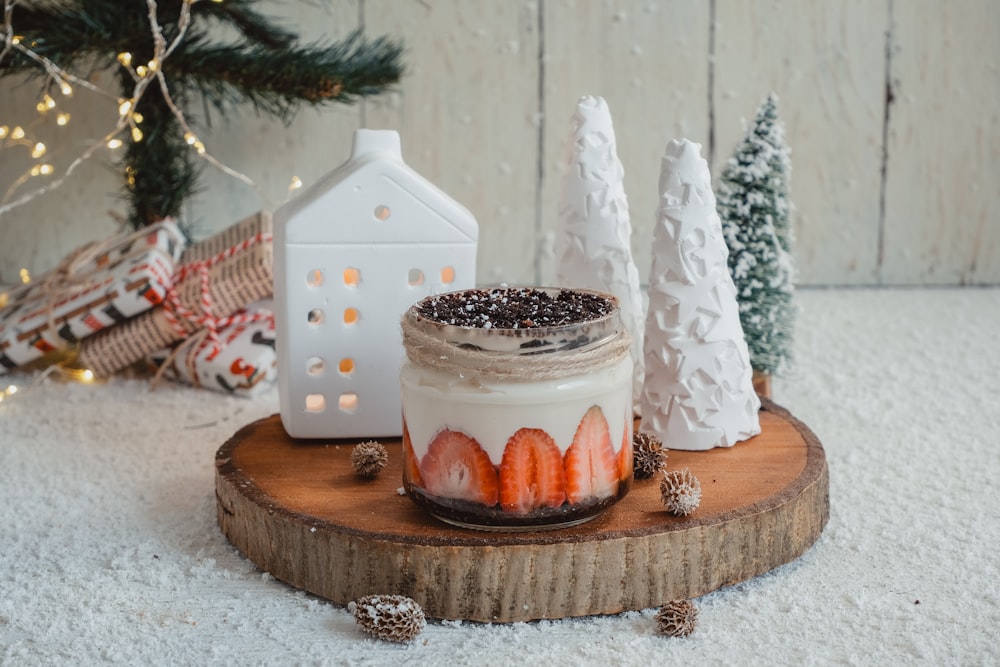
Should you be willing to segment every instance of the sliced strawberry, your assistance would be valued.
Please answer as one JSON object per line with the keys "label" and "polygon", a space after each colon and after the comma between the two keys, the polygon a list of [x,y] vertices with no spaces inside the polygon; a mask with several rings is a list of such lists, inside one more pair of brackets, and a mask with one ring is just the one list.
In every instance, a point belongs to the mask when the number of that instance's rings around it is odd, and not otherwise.
{"label": "sliced strawberry", "polygon": [[509,512],[525,514],[542,507],[558,507],[564,503],[566,496],[566,484],[561,452],[552,437],[542,429],[520,428],[506,443],[499,471],[499,496],[502,509]]}
{"label": "sliced strawberry", "polygon": [[594,405],[590,408],[581,420],[572,443],[566,453],[564,462],[567,482],[567,496],[570,503],[606,498],[615,494],[618,488],[618,467],[611,441],[608,423],[599,406]]}
{"label": "sliced strawberry", "polygon": [[414,486],[423,487],[423,483],[420,472],[420,463],[415,453],[405,420],[404,418],[403,423],[403,434],[402,438],[403,450],[403,461],[404,481]]}
{"label": "sliced strawberry", "polygon": [[498,474],[489,457],[476,440],[464,433],[445,428],[435,435],[420,465],[420,473],[426,492],[431,495],[480,503],[487,506],[494,506],[498,501]]}
{"label": "sliced strawberry", "polygon": [[624,430],[621,446],[618,456],[618,463],[619,479],[624,481],[632,479],[633,473],[633,450],[631,432],[629,419],[632,415],[626,415]]}

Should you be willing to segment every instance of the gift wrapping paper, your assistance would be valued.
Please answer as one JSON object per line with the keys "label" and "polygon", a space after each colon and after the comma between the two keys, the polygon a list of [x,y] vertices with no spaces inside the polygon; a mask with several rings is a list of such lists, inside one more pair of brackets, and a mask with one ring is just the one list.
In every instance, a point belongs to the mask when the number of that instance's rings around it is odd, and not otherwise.
{"label": "gift wrapping paper", "polygon": [[167,220],[139,231],[81,247],[65,258],[55,269],[8,293],[5,306],[0,311],[0,375],[37,359],[47,353],[66,348],[139,314],[149,311],[165,299],[186,240],[174,221]]}
{"label": "gift wrapping paper", "polygon": [[254,320],[230,325],[218,330],[219,346],[210,345],[205,336],[194,335],[170,348],[165,348],[146,357],[150,365],[166,378],[195,386],[242,396],[253,396],[267,389],[277,379],[277,363],[275,351],[275,328],[273,315],[269,310],[257,308],[244,312]]}
{"label": "gift wrapping paper", "polygon": [[210,329],[212,339],[217,339],[219,330],[231,323],[227,320],[249,305],[271,297],[273,290],[272,256],[273,252],[271,216],[263,210],[213,236],[193,244],[182,255],[171,287],[163,301],[158,307],[82,341],[79,362],[100,377],[106,376],[144,359],[149,355],[182,340],[202,329]]}

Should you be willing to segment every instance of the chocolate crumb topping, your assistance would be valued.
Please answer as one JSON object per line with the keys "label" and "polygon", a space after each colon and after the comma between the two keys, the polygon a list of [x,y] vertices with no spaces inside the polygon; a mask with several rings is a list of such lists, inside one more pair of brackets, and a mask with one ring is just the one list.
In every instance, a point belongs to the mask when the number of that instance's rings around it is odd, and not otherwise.
{"label": "chocolate crumb topping", "polygon": [[614,305],[611,300],[596,293],[566,289],[553,292],[535,288],[497,288],[493,289],[475,289],[444,294],[426,298],[417,304],[416,311],[422,317],[440,323],[470,328],[524,329],[554,327],[600,319],[613,311]]}

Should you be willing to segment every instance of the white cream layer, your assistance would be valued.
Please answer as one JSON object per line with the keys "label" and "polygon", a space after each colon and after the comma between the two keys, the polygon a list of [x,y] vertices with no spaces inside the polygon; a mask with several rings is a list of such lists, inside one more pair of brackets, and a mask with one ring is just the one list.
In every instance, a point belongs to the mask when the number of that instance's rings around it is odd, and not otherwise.
{"label": "white cream layer", "polygon": [[620,363],[597,371],[555,380],[478,384],[436,371],[405,363],[401,373],[401,385],[403,414],[416,456],[422,459],[434,435],[444,428],[460,431],[476,439],[495,465],[499,465],[508,439],[520,428],[537,428],[549,433],[563,454],[569,448],[581,419],[592,405],[599,406],[608,422],[611,441],[616,452],[620,450],[626,428],[631,434],[633,364],[627,355]]}

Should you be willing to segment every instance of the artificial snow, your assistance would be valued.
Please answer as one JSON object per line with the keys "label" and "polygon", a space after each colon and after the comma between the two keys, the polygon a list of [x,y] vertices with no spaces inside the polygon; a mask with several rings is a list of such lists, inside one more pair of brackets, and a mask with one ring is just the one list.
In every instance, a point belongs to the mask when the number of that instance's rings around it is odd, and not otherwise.
{"label": "artificial snow", "polygon": [[213,478],[215,451],[244,424],[278,411],[275,392],[245,400],[180,386],[164,386],[151,393],[144,382],[117,378],[96,387],[50,381],[32,389],[22,373],[10,376],[23,390],[0,405],[0,648],[0,665],[93,664],[523,665],[578,666],[688,664],[786,665],[998,664],[1000,651],[987,628],[1000,626],[1000,512],[996,476],[1000,471],[1000,345],[1000,289],[800,290],[793,375],[775,382],[775,398],[811,427],[825,446],[830,472],[831,519],[819,540],[802,557],[770,573],[698,598],[699,626],[689,638],[658,636],[652,608],[610,616],[496,625],[432,621],[411,645],[384,643],[365,636],[345,608],[294,589],[264,574],[229,545],[217,526]]}

